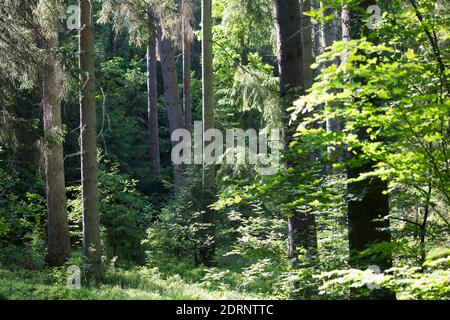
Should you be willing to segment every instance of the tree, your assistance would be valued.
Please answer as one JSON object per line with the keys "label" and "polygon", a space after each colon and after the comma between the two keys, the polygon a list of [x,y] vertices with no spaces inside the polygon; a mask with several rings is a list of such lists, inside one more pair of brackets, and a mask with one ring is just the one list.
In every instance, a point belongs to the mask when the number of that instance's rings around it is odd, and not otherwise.
{"label": "tree", "polygon": [[[171,134],[178,129],[184,128],[180,97],[178,89],[177,73],[175,60],[174,47],[170,36],[170,32],[166,32],[169,34],[163,34],[161,23],[158,23],[157,32],[159,51],[161,60],[161,64],[164,86],[164,91],[169,121],[170,132]],[[175,190],[181,187],[184,169],[182,165],[174,165],[173,173]],[[179,143],[173,140],[172,146],[173,148]]]}
{"label": "tree", "polygon": [[156,21],[154,18],[150,8],[148,10],[148,18],[149,32],[147,46],[147,86],[148,108],[148,123],[149,145],[150,166],[152,173],[159,175],[161,172],[160,158],[159,139],[158,112],[157,74],[156,42]]}
{"label": "tree", "polygon": [[[283,112],[286,112],[288,108],[292,105],[296,94],[303,94],[305,91],[305,80],[307,84],[312,79],[305,79],[304,80],[303,51],[301,37],[301,30],[300,6],[298,0],[276,0],[275,3],[276,26],[278,43],[278,61],[280,77],[280,93],[282,100]],[[298,250],[302,248],[307,251],[307,256],[312,256],[316,250],[317,246],[316,225],[314,215],[305,212],[303,213],[290,213],[288,220],[288,252],[290,260],[294,267],[298,267]],[[306,297],[311,294],[310,289],[306,289],[299,293],[296,282],[292,282],[292,294],[294,298],[301,296]],[[287,145],[292,139],[292,133],[288,131],[286,134]],[[296,165],[290,161],[286,165],[287,167]],[[310,44],[310,38],[307,36],[306,42]],[[287,128],[290,122],[285,122]],[[308,50],[312,51],[310,45]]]}
{"label": "tree", "polygon": [[[313,83],[313,71],[310,66],[314,63],[313,50],[313,43],[312,38],[313,28],[311,22],[311,18],[304,14],[301,17],[301,36],[302,42],[303,64],[303,78],[304,90],[305,90],[311,87]],[[303,13],[311,11],[311,0],[305,0],[302,2],[301,11]]]}
{"label": "tree", "polygon": [[[207,130],[215,128],[214,94],[213,79],[213,65],[212,42],[212,0],[202,0],[202,87],[203,91],[202,96],[203,128],[203,134],[204,136]],[[200,251],[199,261],[207,266],[212,264],[215,251],[215,223],[214,212],[209,206],[214,201],[215,193],[215,176],[216,174],[215,165],[206,163],[204,158],[203,163],[202,185],[203,197],[203,223],[207,226],[203,236],[203,246]],[[207,141],[203,136],[203,144],[204,150],[210,144],[215,141]]]}
{"label": "tree", "polygon": [[52,1],[48,5],[45,16],[45,22],[41,23],[40,34],[42,47],[47,53],[47,59],[42,66],[41,70],[42,88],[42,99],[44,134],[44,151],[47,201],[48,221],[48,249],[47,262],[53,266],[59,266],[63,265],[67,258],[70,250],[70,243],[65,186],[63,150],[63,131],[61,117],[61,75],[58,48],[59,43],[58,38],[59,24],[57,11],[59,10],[59,1]]}
{"label": "tree", "polygon": [[81,178],[82,194],[83,216],[83,254],[85,258],[86,275],[97,280],[101,280],[104,276],[104,272],[102,262],[102,252],[100,234],[97,175],[97,148],[96,115],[95,63],[94,48],[94,27],[92,1],[88,0],[79,0],[80,17],[79,42],[79,61],[81,89],[80,90],[80,124],[81,138],[80,142],[81,152]]}
{"label": "tree", "polygon": [[186,129],[191,131],[192,127],[192,109],[191,86],[191,56],[190,45],[193,37],[192,30],[190,23],[193,13],[192,3],[187,0],[182,0],[182,40],[183,62],[183,102],[184,120]]}
{"label": "tree", "polygon": [[[348,205],[348,220],[349,236],[350,264],[356,268],[366,268],[370,265],[377,265],[382,271],[392,267],[392,258],[388,251],[383,253],[374,255],[362,255],[363,251],[371,245],[379,243],[391,243],[391,236],[389,230],[389,198],[387,194],[388,187],[387,182],[379,177],[374,177],[360,181],[353,182],[352,179],[356,179],[367,172],[371,172],[376,164],[375,162],[366,160],[361,163],[347,168],[347,175],[351,182],[348,185],[348,191],[350,198]],[[374,2],[371,1],[363,1],[356,12],[354,25],[356,38],[368,32],[363,21],[364,16],[363,12]],[[350,37],[348,29],[352,27],[347,25],[351,20],[352,12],[344,8],[343,21],[343,36],[344,40],[348,41]],[[395,294],[387,290],[378,290],[370,296],[374,298],[389,299],[395,298]],[[367,134],[362,127],[357,134],[361,140],[368,140]]]}

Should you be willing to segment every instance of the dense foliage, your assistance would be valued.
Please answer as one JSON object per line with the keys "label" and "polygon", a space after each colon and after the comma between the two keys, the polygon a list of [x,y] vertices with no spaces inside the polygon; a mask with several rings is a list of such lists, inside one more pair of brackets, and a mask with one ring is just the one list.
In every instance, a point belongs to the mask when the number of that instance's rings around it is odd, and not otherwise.
{"label": "dense foliage", "polygon": [[[292,103],[285,108],[280,95],[280,75],[277,57],[277,42],[271,0],[213,0],[213,31],[215,118],[217,129],[283,129],[286,145],[276,175],[261,176],[256,165],[221,164],[216,167],[214,202],[204,209],[201,165],[185,166],[182,185],[174,188],[169,104],[159,58],[157,73],[161,175],[152,174],[149,164],[147,105],[147,38],[156,36],[147,30],[146,9],[156,16],[163,35],[173,40],[180,97],[183,75],[181,18],[188,13],[192,30],[190,83],[193,121],[202,121],[202,81],[200,0],[186,1],[193,12],[184,11],[179,0],[136,0],[119,4],[111,0],[94,0],[97,121],[97,145],[100,230],[106,276],[101,284],[86,283],[80,291],[66,288],[66,268],[70,265],[83,266],[83,203],[80,172],[78,91],[77,34],[60,27],[58,52],[60,72],[63,129],[56,140],[63,141],[66,190],[71,252],[64,266],[51,268],[46,262],[48,222],[47,216],[44,125],[42,121],[42,71],[38,68],[48,57],[41,43],[46,24],[42,4],[57,2],[53,13],[62,19],[70,1],[30,1],[0,2],[0,244],[0,299],[277,299],[290,299],[300,291],[306,299],[334,299],[369,298],[381,288],[395,293],[397,299],[450,299],[450,7],[446,1],[387,1],[376,29],[365,28],[350,39],[342,39],[342,11],[362,12],[363,18],[353,18],[364,24],[372,18],[360,1],[302,1],[302,19],[310,18],[312,39],[314,84],[301,95],[294,90]],[[350,262],[348,203],[362,199],[372,181],[387,183],[383,194],[389,196],[388,232],[392,240],[372,243],[357,253],[368,261],[378,261],[379,256],[389,257],[391,266],[383,271],[370,263],[358,268]],[[316,248],[298,247],[293,260],[287,251],[291,237],[286,221],[294,216],[314,216]],[[211,266],[201,261],[203,247],[214,246],[215,254]],[[204,218],[210,208],[214,213],[214,237],[204,237],[212,226]],[[334,43],[325,46],[326,30],[334,23]],[[361,167],[368,169],[353,178],[348,172]],[[361,193],[352,193],[351,185],[363,185]],[[340,123],[340,130],[330,130],[330,122]]]}

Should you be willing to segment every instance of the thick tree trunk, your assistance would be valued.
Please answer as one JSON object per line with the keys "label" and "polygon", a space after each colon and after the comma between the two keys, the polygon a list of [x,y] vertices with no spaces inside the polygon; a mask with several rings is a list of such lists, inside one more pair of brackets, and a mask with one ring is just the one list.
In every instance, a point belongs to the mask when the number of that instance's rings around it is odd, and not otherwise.
{"label": "thick tree trunk", "polygon": [[[388,189],[387,182],[375,177],[364,181],[348,183],[348,193],[350,197],[348,204],[348,219],[349,237],[350,265],[355,268],[365,269],[372,265],[379,267],[381,271],[388,269],[392,266],[392,258],[390,252],[385,252],[375,255],[369,255],[361,256],[361,252],[366,249],[371,245],[382,242],[391,243],[389,215],[389,199],[386,193]],[[368,296],[361,296],[361,292],[354,290],[352,292],[355,298],[372,299],[395,299],[395,293],[384,289],[372,291]],[[367,162],[366,163],[348,168],[348,179],[356,178],[363,174],[373,170],[375,163]],[[349,41],[351,37],[350,30],[351,13],[345,7],[342,13],[343,27],[342,25],[343,41]],[[365,30],[364,22],[361,16],[355,16],[355,35],[358,36]],[[369,5],[374,4],[372,1],[364,1],[360,5],[364,12]],[[363,128],[358,133],[360,139],[363,140],[367,138]],[[343,53],[342,63],[347,63],[347,54]]]}
{"label": "thick tree trunk", "polygon": [[[282,107],[286,117],[285,124],[287,129],[289,125],[287,110],[292,104],[296,96],[305,92],[305,81],[307,84],[308,80],[303,79],[304,70],[303,52],[301,34],[301,14],[299,1],[295,0],[275,0],[275,11],[278,51],[278,60],[280,79],[280,92],[282,100]],[[315,253],[317,249],[316,231],[315,216],[307,214],[296,214],[288,219],[288,248],[289,258],[294,268],[298,267],[298,249],[303,248],[307,250],[307,256],[311,255]],[[297,282],[292,282],[292,298],[308,298],[311,294],[312,289],[306,288],[298,293]],[[292,137],[292,133],[287,130],[286,135],[287,146]],[[286,166],[292,166],[292,163],[287,163]],[[310,50],[312,55],[312,48],[310,43]]]}
{"label": "thick tree trunk", "polygon": [[153,174],[159,176],[161,172],[160,158],[159,137],[158,112],[157,76],[156,40],[156,27],[154,18],[149,13],[149,25],[151,34],[149,37],[147,45],[147,87],[148,109],[148,125],[149,147],[150,169]]}
{"label": "thick tree trunk", "polygon": [[[300,8],[299,1],[295,0],[275,0],[275,24],[277,35],[277,43],[278,51],[277,56],[280,79],[280,88],[282,97],[287,97],[287,95],[293,96],[292,91],[299,93],[304,93],[304,86],[302,80],[303,60],[303,56],[301,38]],[[285,102],[284,107],[289,106]]]}
{"label": "thick tree trunk", "polygon": [[42,76],[42,84],[43,102],[42,100],[45,147],[44,155],[45,159],[46,186],[47,192],[48,230],[48,254],[46,258],[47,263],[52,266],[60,266],[64,264],[68,256],[70,249],[70,242],[67,212],[64,169],[63,148],[63,137],[61,115],[61,101],[60,97],[61,87],[57,69],[58,61],[57,53],[58,47],[58,43],[57,34],[56,36],[49,39],[44,39],[45,47],[48,53],[48,60],[43,69]]}
{"label": "thick tree trunk", "polygon": [[[337,39],[337,33],[336,16],[331,22],[323,25],[323,50],[325,49],[334,43]],[[332,8],[326,8],[324,11],[323,15],[326,16],[335,15],[336,13],[336,9]]]}
{"label": "thick tree trunk", "polygon": [[191,53],[190,49],[189,28],[189,21],[185,11],[186,0],[182,1],[183,10],[182,33],[183,41],[182,45],[183,55],[183,105],[185,125],[186,129],[192,132],[192,111],[191,88]]}
{"label": "thick tree trunk", "polygon": [[[202,0],[202,78],[203,100],[202,104],[203,116],[203,133],[210,129],[215,128],[215,118],[213,78],[213,63],[212,40],[212,0]],[[214,212],[208,206],[214,201],[215,195],[215,175],[216,173],[214,164],[207,164],[203,160],[202,190],[203,192],[203,223],[208,226],[203,235],[203,245],[200,251],[199,258],[200,262],[208,266],[212,265],[215,252],[215,225]],[[209,145],[212,141],[204,141],[204,148]]]}
{"label": "thick tree trunk", "polygon": [[98,201],[97,170],[97,153],[96,112],[95,64],[94,49],[94,30],[92,6],[92,2],[88,0],[79,0],[80,12],[79,49],[79,65],[81,74],[80,111],[81,151],[81,172],[83,215],[83,254],[85,258],[86,277],[101,280],[104,276],[104,272],[101,259],[102,255],[100,232],[100,227]]}
{"label": "thick tree trunk", "polygon": [[[301,31],[303,59],[303,80],[304,90],[308,89],[312,86],[313,82],[313,70],[310,68],[314,61],[313,52],[312,25],[310,16],[305,15],[301,15]],[[311,10],[311,0],[304,0],[302,3],[301,11],[306,12]]]}
{"label": "thick tree trunk", "polygon": [[[164,86],[164,90],[167,107],[170,131],[171,134],[178,129],[184,128],[183,118],[181,109],[180,94],[179,96],[174,50],[172,40],[167,38],[163,38],[161,27],[158,24],[157,31],[158,41],[161,63]],[[184,169],[182,165],[174,165],[174,173],[173,171],[175,191],[180,187],[181,187]],[[179,142],[173,142],[172,147],[176,146]]]}

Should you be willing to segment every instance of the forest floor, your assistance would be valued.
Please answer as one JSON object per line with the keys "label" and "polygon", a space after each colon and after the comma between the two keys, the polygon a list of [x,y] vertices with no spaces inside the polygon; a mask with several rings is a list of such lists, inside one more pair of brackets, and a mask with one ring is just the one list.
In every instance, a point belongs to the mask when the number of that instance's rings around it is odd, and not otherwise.
{"label": "forest floor", "polygon": [[132,270],[114,269],[107,272],[105,281],[99,285],[93,285],[79,289],[70,289],[67,285],[66,271],[62,269],[49,269],[42,271],[14,270],[0,269],[0,299],[41,300],[53,300],[57,299],[70,300],[186,300],[230,300],[259,299],[263,297],[228,290],[220,291],[207,289],[199,284],[190,283],[177,276],[164,277],[157,269],[142,268]]}

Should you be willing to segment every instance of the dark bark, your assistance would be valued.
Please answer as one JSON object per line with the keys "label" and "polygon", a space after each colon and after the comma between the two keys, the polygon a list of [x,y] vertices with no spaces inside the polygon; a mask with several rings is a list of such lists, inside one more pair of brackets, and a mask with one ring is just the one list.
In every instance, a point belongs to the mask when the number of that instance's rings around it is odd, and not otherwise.
{"label": "dark bark", "polygon": [[[304,70],[303,52],[301,34],[301,15],[299,1],[295,0],[275,0],[275,14],[277,35],[278,53],[278,60],[280,80],[280,93],[283,112],[285,113],[285,127],[289,128],[289,118],[286,110],[291,106],[296,96],[305,92]],[[301,215],[295,214],[288,219],[289,244],[288,251],[290,260],[294,268],[298,267],[298,250],[302,248],[307,250],[307,256],[313,256],[317,249],[315,216],[308,214]],[[305,288],[299,293],[297,285],[294,281],[292,284],[292,298],[308,298],[312,292],[312,288]],[[287,129],[285,133],[286,137],[286,146],[291,141],[293,132]],[[286,163],[287,166],[298,165],[293,163]]]}
{"label": "dark bark", "polygon": [[299,93],[303,93],[303,84],[301,75],[303,67],[303,56],[301,39],[300,8],[299,1],[293,0],[275,0],[275,23],[277,34],[277,41],[278,51],[277,55],[280,83],[281,96],[286,97],[289,92],[292,97],[292,91]]}
{"label": "dark bark", "polygon": [[82,192],[83,214],[83,254],[85,258],[85,270],[87,278],[93,278],[100,281],[104,276],[104,272],[101,258],[102,252],[100,234],[100,227],[98,201],[97,168],[97,145],[96,122],[96,99],[95,76],[94,35],[94,29],[93,16],[91,1],[87,0],[80,0],[79,4],[80,8],[79,53],[79,61],[81,86],[80,97],[80,120],[81,142],[81,176]]}
{"label": "dark bark", "polygon": [[[369,255],[361,255],[362,252],[370,246],[379,243],[385,242],[390,243],[391,237],[389,229],[390,223],[387,217],[389,214],[389,202],[388,195],[384,194],[387,189],[387,183],[378,178],[374,178],[358,182],[348,184],[348,192],[351,199],[348,204],[348,218],[349,238],[350,264],[353,268],[366,269],[372,265],[379,266],[380,270],[383,271],[392,267],[392,259],[389,252]],[[352,291],[354,298],[371,299],[395,299],[395,294],[388,290],[381,289],[372,291],[369,295],[363,295],[357,290]],[[357,178],[363,173],[373,170],[373,164],[369,163],[364,166],[360,166],[348,169],[348,179]]]}
{"label": "dark bark", "polygon": [[[178,129],[184,128],[180,97],[178,87],[176,67],[173,44],[171,39],[163,37],[161,28],[158,24],[157,31],[158,42],[164,86],[164,91],[167,108],[170,131],[171,134]],[[174,165],[173,173],[175,190],[176,190],[181,186],[184,170],[182,165]],[[177,142],[172,142],[173,147],[177,145]]]}
{"label": "dark bark", "polygon": [[[301,15],[301,30],[303,61],[303,82],[305,90],[311,87],[313,83],[313,70],[310,68],[314,61],[313,53],[312,28],[311,18],[306,15]],[[304,0],[301,7],[302,12],[306,12],[311,10],[311,0]]]}
{"label": "dark bark", "polygon": [[149,148],[150,168],[152,174],[160,176],[161,171],[160,159],[159,136],[158,113],[157,73],[156,42],[156,27],[154,18],[149,13],[149,22],[150,34],[147,45],[147,87],[148,109],[148,126]]}
{"label": "dark bark", "polygon": [[[349,247],[350,251],[350,265],[355,268],[365,269],[371,265],[377,265],[383,271],[392,267],[392,258],[389,250],[378,254],[364,255],[360,255],[363,251],[372,245],[384,242],[389,243],[391,242],[389,214],[389,198],[386,193],[388,189],[387,182],[375,177],[363,181],[348,183],[348,190],[349,198],[348,208]],[[363,21],[363,17],[361,13],[354,16],[355,25],[350,27],[350,21],[352,21],[352,13],[345,9],[343,12],[343,40],[346,41],[350,40],[350,30],[355,28],[355,37],[358,37],[366,31]],[[395,293],[385,289],[376,290],[371,291],[368,295],[364,295],[358,290],[352,290],[353,298],[364,299],[395,299]],[[375,163],[371,162],[364,163],[347,168],[349,179],[356,178],[365,173],[373,171]],[[371,1],[365,1],[360,4],[361,12],[365,12],[365,8],[374,3]],[[363,140],[367,138],[363,128],[358,133],[360,139]],[[347,58],[345,53],[342,60],[346,64]]]}
{"label": "dark bark", "polygon": [[60,97],[61,87],[57,69],[58,61],[57,53],[58,47],[58,41],[57,36],[42,40],[48,53],[48,60],[42,71],[42,90],[43,98],[42,102],[43,112],[44,136],[45,141],[44,146],[47,203],[48,221],[48,253],[46,259],[47,263],[52,266],[60,266],[64,264],[70,252],[70,242],[67,212],[67,206],[65,186],[62,127],[61,114],[61,101]]}

